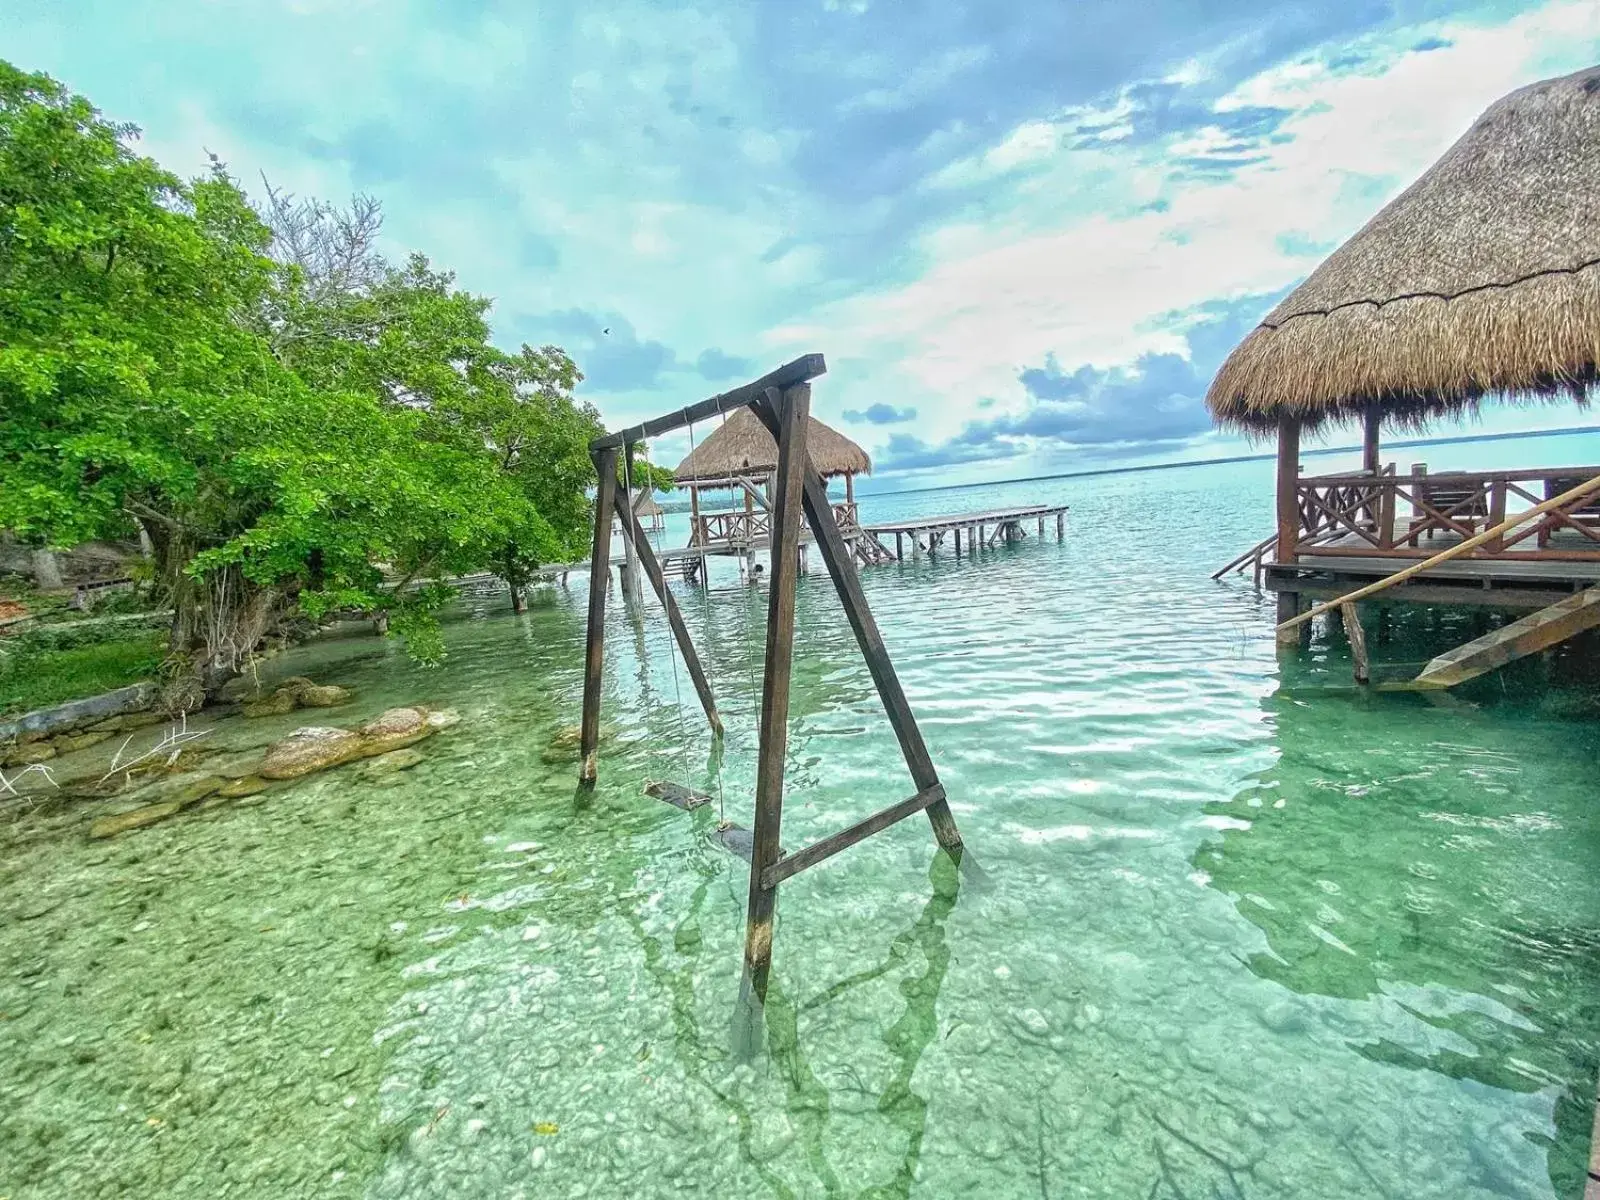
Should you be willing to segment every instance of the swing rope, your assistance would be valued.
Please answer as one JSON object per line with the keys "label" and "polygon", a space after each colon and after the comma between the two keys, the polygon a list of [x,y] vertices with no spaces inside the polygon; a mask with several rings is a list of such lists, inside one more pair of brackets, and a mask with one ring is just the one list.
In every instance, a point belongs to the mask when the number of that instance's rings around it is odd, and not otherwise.
{"label": "swing rope", "polygon": [[[686,750],[687,732],[684,722],[680,684],[676,664],[676,652],[670,627],[667,631],[667,649],[674,687],[674,710],[677,727],[678,761],[680,771],[686,766]],[[629,513],[628,520],[628,536],[631,543],[636,536],[646,536],[634,515],[634,496],[631,472],[632,444],[624,446],[623,460],[624,488],[626,493]]]}

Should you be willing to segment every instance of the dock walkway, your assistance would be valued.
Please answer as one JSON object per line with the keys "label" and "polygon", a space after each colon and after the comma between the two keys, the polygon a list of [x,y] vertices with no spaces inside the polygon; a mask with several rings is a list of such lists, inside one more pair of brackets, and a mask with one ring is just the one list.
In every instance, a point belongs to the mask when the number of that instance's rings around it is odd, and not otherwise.
{"label": "dock walkway", "polygon": [[960,556],[964,538],[968,553],[1004,542],[1019,541],[1026,536],[1024,522],[1035,522],[1038,536],[1043,537],[1047,519],[1054,518],[1058,542],[1064,538],[1066,516],[1070,507],[1063,505],[1035,505],[951,515],[910,517],[899,521],[866,525],[865,532],[880,541],[892,533],[895,540],[894,558],[904,560],[904,540],[909,537],[913,561],[919,559],[923,553],[934,554],[948,539],[952,541],[955,553]]}

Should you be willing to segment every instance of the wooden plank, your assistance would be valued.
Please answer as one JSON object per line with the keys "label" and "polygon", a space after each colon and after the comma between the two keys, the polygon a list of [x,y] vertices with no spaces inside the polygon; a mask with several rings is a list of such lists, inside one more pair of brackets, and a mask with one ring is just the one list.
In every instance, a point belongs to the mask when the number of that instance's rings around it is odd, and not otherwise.
{"label": "wooden plank", "polygon": [[1453,687],[1522,657],[1547,649],[1600,624],[1600,587],[1595,587],[1566,598],[1433,659],[1409,686],[1416,689],[1439,689]]}
{"label": "wooden plank", "polygon": [[1368,683],[1370,678],[1370,667],[1365,635],[1357,606],[1351,602],[1341,605],[1340,610],[1345,630],[1351,647],[1355,680],[1359,683]]}
{"label": "wooden plank", "polygon": [[[804,481],[804,507],[819,548],[898,741],[916,789],[920,793],[939,784],[938,776],[879,630],[866,601],[854,563],[835,522],[823,480],[808,463]],[[946,799],[931,803],[926,810],[940,846],[959,861],[963,844]],[[751,409],[772,431],[777,419],[767,406],[758,403]]]}
{"label": "wooden plank", "polygon": [[680,609],[667,583],[661,566],[635,512],[630,506],[623,510],[626,518],[623,525],[625,540],[634,544],[641,565],[667,615],[668,622],[712,730],[719,737],[724,732],[713,694]]}
{"label": "wooden plank", "polygon": [[883,830],[945,798],[944,787],[939,784],[878,812],[859,822],[794,853],[780,858],[763,872],[763,883],[770,888],[800,872],[827,859],[872,835]]}
{"label": "wooden plank", "polygon": [[[776,888],[763,885],[764,871],[780,858],[781,823],[794,636],[794,615],[799,535],[802,522],[802,489],[810,467],[805,442],[810,409],[809,384],[800,384],[783,392],[777,406],[775,438],[778,448],[771,546],[767,635],[760,718],[754,825],[742,993],[764,1002],[771,957]],[[764,400],[757,408],[768,409],[771,400]]]}
{"label": "wooden plank", "polygon": [[594,440],[589,447],[592,453],[648,439],[750,404],[771,388],[783,389],[808,381],[825,373],[827,369],[823,354],[806,354],[756,380],[669,414]]}
{"label": "wooden plank", "polygon": [[[1465,554],[1501,536],[1510,529],[1546,512],[1573,502],[1600,491],[1600,474],[1588,481],[1457,544],[1423,561],[1349,594],[1344,600],[1354,601],[1368,597],[1442,563]],[[1316,606],[1294,618],[1290,625],[1304,623],[1328,609],[1332,604]]]}
{"label": "wooden plank", "polygon": [[595,516],[595,530],[590,570],[584,692],[580,736],[580,783],[593,784],[597,772],[596,756],[599,734],[606,596],[609,582],[610,539],[615,495],[617,451],[614,447],[600,450],[593,456],[598,477]]}

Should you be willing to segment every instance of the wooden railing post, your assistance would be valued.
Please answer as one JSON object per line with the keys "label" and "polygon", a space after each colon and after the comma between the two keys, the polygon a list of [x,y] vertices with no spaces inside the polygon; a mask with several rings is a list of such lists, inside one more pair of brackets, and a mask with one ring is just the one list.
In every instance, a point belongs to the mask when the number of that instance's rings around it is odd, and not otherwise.
{"label": "wooden railing post", "polygon": [[590,571],[584,692],[580,734],[580,783],[593,784],[597,772],[596,758],[599,734],[606,596],[609,580],[610,538],[615,499],[617,447],[605,447],[593,455],[598,478],[595,515],[595,529]]}

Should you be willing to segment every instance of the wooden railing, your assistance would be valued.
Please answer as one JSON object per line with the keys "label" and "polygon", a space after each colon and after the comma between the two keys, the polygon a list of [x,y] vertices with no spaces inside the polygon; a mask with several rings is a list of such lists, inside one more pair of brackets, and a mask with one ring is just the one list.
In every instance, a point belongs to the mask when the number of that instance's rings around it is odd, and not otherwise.
{"label": "wooden railing", "polygon": [[[692,520],[690,545],[699,545],[726,542],[737,545],[751,545],[769,538],[771,530],[771,513],[764,509],[755,509],[749,512],[733,510],[700,514]],[[835,521],[846,538],[859,532],[858,505],[854,502],[842,502],[832,505]]]}
{"label": "wooden railing", "polygon": [[[1295,555],[1427,558],[1450,543],[1471,538],[1502,523],[1507,518],[1556,497],[1600,473],[1600,467],[1553,468],[1544,470],[1395,474],[1391,466],[1379,474],[1359,473],[1305,477],[1298,482],[1296,496],[1300,519]],[[1560,506],[1473,551],[1473,557],[1525,560],[1600,560],[1600,499],[1590,496]]]}

